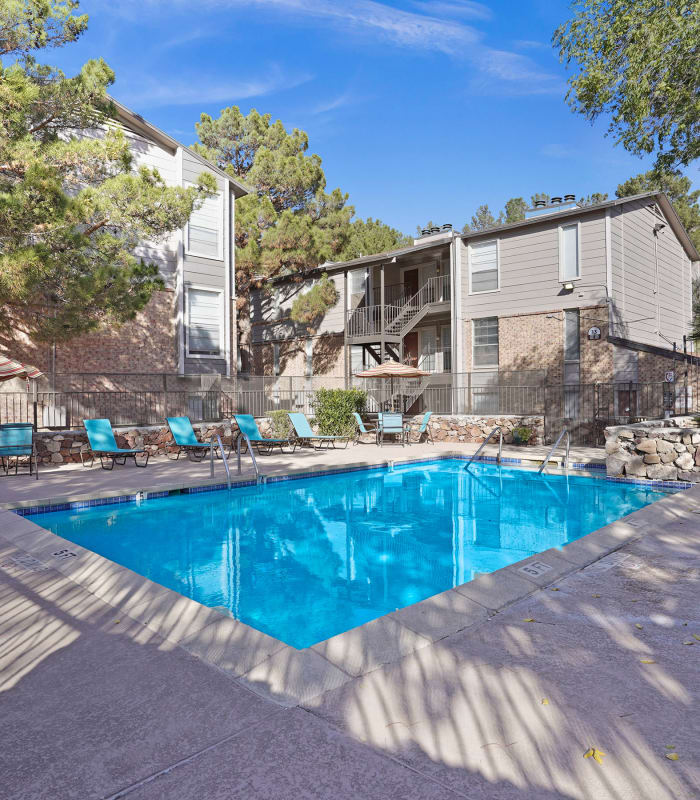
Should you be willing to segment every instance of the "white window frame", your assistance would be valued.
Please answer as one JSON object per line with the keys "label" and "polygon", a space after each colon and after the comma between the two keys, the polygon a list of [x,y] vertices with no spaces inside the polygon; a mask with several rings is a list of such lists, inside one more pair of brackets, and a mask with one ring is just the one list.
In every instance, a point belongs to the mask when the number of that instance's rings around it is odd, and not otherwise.
{"label": "white window frame", "polygon": [[220,261],[224,261],[224,230],[225,226],[224,213],[223,191],[217,191],[216,199],[218,200],[219,208],[219,222],[220,226],[218,230],[217,253],[216,257],[206,254],[199,253],[189,247],[189,219],[185,226],[184,239],[185,254],[200,258]]}
{"label": "white window frame", "polygon": [[[225,337],[224,291],[225,290],[214,287],[189,283],[185,285],[185,333],[186,355],[187,359],[218,360],[227,360]],[[190,353],[190,326],[189,322],[190,314],[190,303],[189,296],[190,290],[196,290],[205,291],[219,295],[219,311],[220,315],[219,324],[219,354],[215,355],[194,353]]]}
{"label": "white window frame", "polygon": [[496,289],[478,290],[474,291],[472,287],[472,251],[473,243],[470,241],[467,247],[468,285],[468,295],[482,295],[501,291],[501,284],[500,263],[501,259],[500,248],[500,238],[496,237],[492,239],[480,240],[474,244],[488,244],[492,242],[496,242],[496,263],[497,281],[498,285]]}
{"label": "white window frame", "polygon": [[[580,220],[572,223],[562,224],[558,226],[558,260],[559,282],[564,283],[572,282],[580,280],[582,276],[581,245],[581,225]],[[577,259],[578,275],[575,277],[565,277],[563,273],[563,230],[574,227],[577,229]]]}
{"label": "white window frame", "polygon": [[[479,317],[471,319],[471,359],[472,371],[492,371],[499,369],[500,355],[500,318],[495,315],[490,315],[486,317]],[[490,364],[476,365],[474,357],[475,351],[475,323],[485,319],[496,319],[498,326],[498,338],[497,345],[496,362]]]}

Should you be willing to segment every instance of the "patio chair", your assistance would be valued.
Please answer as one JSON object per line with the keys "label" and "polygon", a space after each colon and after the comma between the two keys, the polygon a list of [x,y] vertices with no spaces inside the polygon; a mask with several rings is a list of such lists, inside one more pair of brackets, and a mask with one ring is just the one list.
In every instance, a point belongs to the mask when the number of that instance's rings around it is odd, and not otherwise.
{"label": "patio chair", "polygon": [[285,439],[266,438],[262,436],[253,415],[243,414],[235,414],[234,417],[239,430],[239,438],[242,433],[246,435],[251,444],[255,446],[258,452],[265,451],[264,454],[270,454],[275,447],[279,447],[282,453],[285,446],[292,446],[292,453],[296,448],[296,442],[289,438]]}
{"label": "patio chair", "polygon": [[[211,447],[210,442],[203,442],[197,438],[190,419],[186,416],[180,417],[169,417],[165,419],[173,438],[174,445],[178,448],[176,458],[170,460],[177,460],[184,451],[193,461],[200,461],[204,458]],[[226,457],[230,455],[230,445],[227,452],[220,453],[218,447],[215,448],[217,458]]]}
{"label": "patio chair", "polygon": [[312,446],[314,441],[319,442],[319,447],[315,449],[320,449],[324,443],[329,447],[335,448],[336,441],[345,441],[346,448],[351,436],[335,435],[322,435],[314,433],[305,415],[300,412],[290,412],[289,417],[298,441],[300,444],[306,442]]}
{"label": "patio chair", "polygon": [[[418,431],[418,437],[415,443],[420,443],[421,440],[424,434],[427,440],[434,444],[434,440],[432,434],[429,424],[430,417],[432,416],[433,412],[425,412]],[[409,431],[409,437],[410,435],[410,429]]]}
{"label": "patio chair", "polygon": [[11,459],[15,458],[15,475],[17,475],[19,460],[22,456],[28,458],[30,476],[34,473],[37,480],[39,476],[38,457],[33,435],[33,425],[29,423],[5,423],[0,426],[0,463],[6,475],[10,475]]}
{"label": "patio chair", "polygon": [[371,434],[375,434],[375,442],[376,444],[377,425],[369,424],[364,423],[358,412],[352,412],[354,418],[357,425],[354,443],[356,444],[360,443],[360,437],[364,435]]}
{"label": "patio chair", "polygon": [[398,437],[403,447],[405,445],[408,433],[408,426],[403,423],[403,415],[399,413],[393,413],[383,412],[378,415],[379,422],[378,425],[378,444],[382,447],[384,435],[393,435]]}
{"label": "patio chair", "polygon": [[[150,454],[143,448],[124,449],[118,447],[114,435],[109,419],[88,419],[82,421],[88,436],[90,451],[90,466],[94,461],[95,455],[99,456],[102,469],[112,470],[115,464],[124,465],[127,458],[133,458],[134,465],[143,468],[147,466]],[[85,450],[81,450],[80,454],[82,465],[86,466]],[[140,455],[145,455],[145,463],[139,463],[136,458]]]}

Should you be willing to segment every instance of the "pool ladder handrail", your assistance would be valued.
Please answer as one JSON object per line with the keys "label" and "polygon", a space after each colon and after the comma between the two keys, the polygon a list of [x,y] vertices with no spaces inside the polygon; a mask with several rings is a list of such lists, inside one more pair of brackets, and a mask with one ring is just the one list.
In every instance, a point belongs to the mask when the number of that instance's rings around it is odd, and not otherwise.
{"label": "pool ladder handrail", "polygon": [[230,469],[227,458],[225,455],[222,441],[220,435],[216,433],[215,437],[210,438],[210,477],[214,478],[214,446],[216,441],[223,461],[227,478],[227,486],[230,491],[231,487],[231,480]]}
{"label": "pool ladder handrail", "polygon": [[488,443],[494,434],[497,432],[499,433],[499,446],[497,459],[497,463],[500,464],[502,459],[503,432],[501,426],[497,426],[489,433],[487,437],[474,454],[469,459],[464,469],[466,470],[478,456],[482,450]]}
{"label": "pool ladder handrail", "polygon": [[568,469],[569,456],[570,452],[570,434],[567,428],[565,426],[558,436],[556,441],[552,447],[538,470],[538,474],[542,474],[543,471],[548,464],[552,455],[559,445],[560,442],[564,435],[567,437],[565,458],[563,462],[563,466],[565,470]]}
{"label": "pool ladder handrail", "polygon": [[245,432],[241,431],[237,441],[237,471],[239,475],[242,471],[241,460],[241,446],[243,441],[245,441],[247,445],[249,453],[250,453],[256,477],[256,483],[260,483],[264,478],[260,472],[251,442],[248,436]]}

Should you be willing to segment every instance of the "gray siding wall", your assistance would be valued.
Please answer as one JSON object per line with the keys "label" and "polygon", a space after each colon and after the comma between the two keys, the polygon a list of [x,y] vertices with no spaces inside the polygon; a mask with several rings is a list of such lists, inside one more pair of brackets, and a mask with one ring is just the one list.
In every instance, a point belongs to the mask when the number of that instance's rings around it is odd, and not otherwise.
{"label": "gray siding wall", "polygon": [[[563,293],[559,278],[559,225],[575,222],[571,217],[560,220],[552,220],[530,227],[501,232],[497,231],[467,240],[457,240],[461,249],[462,281],[461,298],[463,317],[468,320],[482,317],[532,313],[593,305],[605,298],[606,268],[605,229],[605,212],[595,212],[580,217],[580,279],[575,282],[574,292]],[[468,247],[468,241],[484,241],[497,238],[499,246],[500,287],[498,291],[470,294]]]}
{"label": "gray siding wall", "polygon": [[[656,330],[682,347],[682,336],[690,332],[692,315],[692,286],[691,263],[680,242],[658,208],[648,199],[629,203],[617,208],[611,220],[612,285],[614,334],[637,342],[668,348],[672,347]],[[653,230],[657,223],[666,224],[655,238]]]}
{"label": "gray siding wall", "polygon": [[[280,284],[270,293],[257,290],[252,293],[251,304],[253,326],[253,342],[258,343],[297,338],[297,337],[308,338],[307,326],[297,324],[288,319],[293,303],[298,296],[308,291],[313,286],[313,281],[308,280],[302,283],[294,283]],[[328,277],[333,281],[338,293],[338,301],[324,316],[315,332],[315,336],[344,333],[344,310],[345,306],[344,285],[344,277],[342,273],[337,273]],[[274,298],[276,292],[278,299]]]}

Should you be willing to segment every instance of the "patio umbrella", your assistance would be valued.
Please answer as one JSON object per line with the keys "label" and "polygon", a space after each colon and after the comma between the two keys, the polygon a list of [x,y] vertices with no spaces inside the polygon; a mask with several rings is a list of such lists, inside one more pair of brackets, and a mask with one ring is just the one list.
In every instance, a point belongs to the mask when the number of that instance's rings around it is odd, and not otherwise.
{"label": "patio umbrella", "polygon": [[400,363],[394,360],[389,360],[354,375],[355,377],[368,378],[389,378],[391,382],[390,385],[390,391],[393,403],[393,386],[394,378],[415,378],[430,375],[431,373],[412,366]]}
{"label": "patio umbrella", "polygon": [[24,378],[28,380],[41,377],[43,374],[39,369],[31,365],[23,364],[8,357],[0,355],[0,382],[10,380],[14,378]]}

